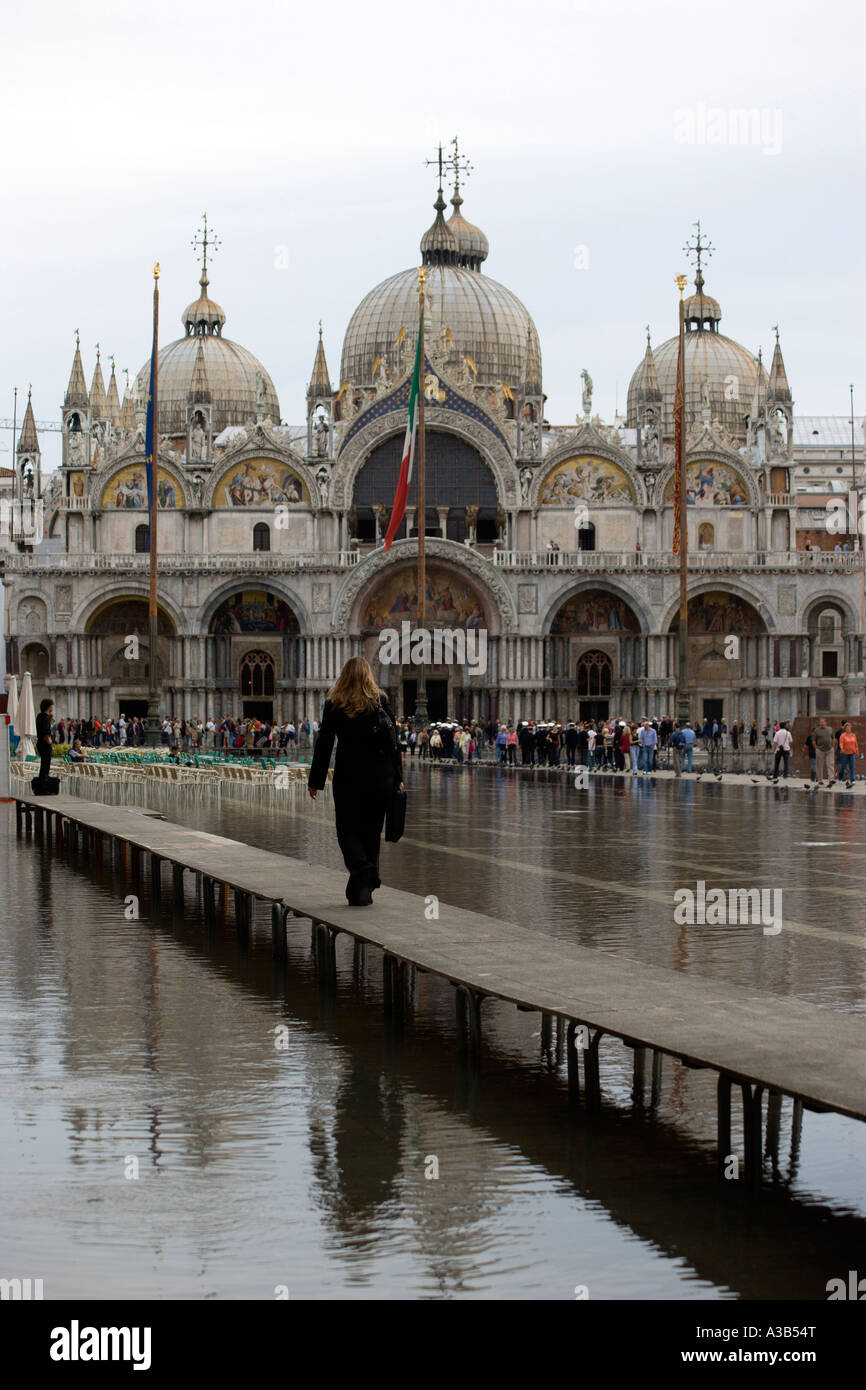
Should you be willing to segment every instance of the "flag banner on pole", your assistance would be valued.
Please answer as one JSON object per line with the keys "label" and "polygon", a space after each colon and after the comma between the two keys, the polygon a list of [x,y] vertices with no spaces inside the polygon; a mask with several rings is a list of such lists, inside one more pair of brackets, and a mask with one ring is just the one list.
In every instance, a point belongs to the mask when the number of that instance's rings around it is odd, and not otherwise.
{"label": "flag banner on pole", "polygon": [[154,394],[155,378],[157,367],[157,331],[155,322],[154,328],[150,369],[146,421],[146,438],[145,443],[146,457],[147,502],[149,511],[153,494],[154,483],[153,472],[154,438],[155,423],[154,418]]}
{"label": "flag banner on pole", "polygon": [[418,429],[422,358],[423,352],[423,326],[419,322],[419,332],[409,402],[407,428],[404,443],[403,453],[392,512],[384,542],[384,551],[389,550],[404,518],[412,476]]}
{"label": "flag banner on pole", "polygon": [[673,554],[679,554],[681,545],[680,526],[681,491],[685,483],[683,472],[683,439],[684,391],[683,334],[682,311],[680,317],[674,413],[674,446],[675,468],[674,507]]}

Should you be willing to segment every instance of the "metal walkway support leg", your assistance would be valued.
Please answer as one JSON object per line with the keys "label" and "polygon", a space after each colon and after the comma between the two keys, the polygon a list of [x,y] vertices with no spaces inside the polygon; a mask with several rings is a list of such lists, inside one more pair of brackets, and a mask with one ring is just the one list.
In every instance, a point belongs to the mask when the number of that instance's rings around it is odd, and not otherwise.
{"label": "metal walkway support leg", "polygon": [[367,943],[357,939],[354,941],[353,954],[353,979],[359,982],[366,980],[367,976]]}
{"label": "metal walkway support leg", "polygon": [[663,1060],[663,1054],[659,1051],[654,1049],[653,1054],[650,1108],[653,1112],[657,1109],[660,1102],[662,1080]]}
{"label": "metal walkway support leg", "polygon": [[19,838],[22,834],[23,826],[23,807],[20,801],[16,800],[15,804],[16,818],[16,834]]}
{"label": "metal walkway support leg", "polygon": [[482,1035],[481,1024],[481,1005],[485,996],[463,984],[457,986],[457,1015],[458,1037],[462,1051],[465,1050],[471,1063],[477,1067],[480,1060]]}
{"label": "metal walkway support leg", "polygon": [[402,1028],[405,1018],[406,990],[406,963],[386,951],[383,957],[383,1004],[385,1017],[398,1029]]}
{"label": "metal walkway support leg", "polygon": [[603,1033],[600,1029],[590,1034],[589,1043],[584,1049],[584,1070],[586,1101],[587,1109],[596,1110],[600,1109],[601,1103],[600,1073],[599,1064],[599,1046]]}
{"label": "metal walkway support leg", "polygon": [[287,910],[281,901],[273,901],[271,909],[272,951],[274,959],[283,960],[287,958]]}
{"label": "metal walkway support leg", "polygon": [[[245,942],[249,940],[254,920],[254,906],[255,900],[252,894],[239,889],[234,889],[236,927],[239,940]],[[224,901],[227,896],[228,890],[228,885],[224,885]]]}
{"label": "metal walkway support leg", "polygon": [[770,1163],[774,1179],[778,1181],[779,1171],[779,1154],[781,1126],[782,1097],[780,1092],[769,1089],[767,1107],[766,1155]]}
{"label": "metal walkway support leg", "polygon": [[215,919],[216,912],[215,889],[215,883],[213,879],[205,875],[202,875],[202,895],[205,921],[208,926],[213,926]]}
{"label": "metal walkway support leg", "polygon": [[151,888],[152,900],[154,904],[158,904],[161,894],[161,868],[162,862],[161,857],[151,852],[150,857],[151,881]]}
{"label": "metal walkway support leg", "polygon": [[731,1095],[732,1081],[731,1077],[724,1073],[719,1073],[717,1088],[717,1164],[719,1176],[724,1178],[727,1159],[731,1152]]}
{"label": "metal walkway support leg", "polygon": [[644,1102],[646,1067],[646,1048],[641,1046],[635,1046],[633,1050],[633,1073],[632,1108],[637,1111],[642,1111],[644,1107]]}
{"label": "metal walkway support leg", "polygon": [[35,837],[38,841],[43,838],[44,827],[43,818],[43,809],[40,807],[34,809]]}
{"label": "metal walkway support leg", "polygon": [[570,1020],[567,1025],[566,1044],[569,1108],[576,1109],[580,1107],[581,1084],[580,1079],[580,1053],[581,1049],[578,1045],[578,1037],[583,1038],[582,1026]]}
{"label": "metal walkway support leg", "polygon": [[172,882],[173,904],[176,910],[182,912],[184,905],[184,866],[177,863],[173,863],[172,868]]}
{"label": "metal walkway support leg", "polygon": [[795,1179],[799,1166],[800,1148],[802,1132],[803,1106],[802,1101],[795,1098],[793,1102],[791,1133],[791,1142],[788,1177],[790,1182]]}
{"label": "metal walkway support leg", "polygon": [[743,1107],[744,1149],[744,1166],[747,1179],[754,1184],[760,1181],[762,1166],[762,1112],[763,1086],[745,1082],[740,1083]]}

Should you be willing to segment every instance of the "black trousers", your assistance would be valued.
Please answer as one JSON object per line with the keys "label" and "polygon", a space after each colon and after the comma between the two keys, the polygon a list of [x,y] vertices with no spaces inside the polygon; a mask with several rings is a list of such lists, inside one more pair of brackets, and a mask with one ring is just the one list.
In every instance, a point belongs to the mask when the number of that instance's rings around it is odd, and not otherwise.
{"label": "black trousers", "polygon": [[40,761],[40,765],[38,777],[39,784],[44,787],[50,774],[52,755],[52,745],[40,742],[39,747]]}
{"label": "black trousers", "polygon": [[367,885],[373,890],[380,885],[378,869],[382,833],[387,806],[393,789],[384,785],[366,790],[360,795],[354,787],[341,787],[335,783],[333,787],[337,838],[350,879],[347,891],[352,892]]}

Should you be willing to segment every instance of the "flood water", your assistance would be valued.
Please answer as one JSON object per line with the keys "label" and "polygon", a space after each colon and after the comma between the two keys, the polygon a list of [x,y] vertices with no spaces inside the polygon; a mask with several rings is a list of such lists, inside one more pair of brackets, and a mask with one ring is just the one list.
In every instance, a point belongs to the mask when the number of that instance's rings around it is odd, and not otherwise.
{"label": "flood water", "polygon": [[[613,1038],[601,1042],[602,1111],[568,1116],[561,1039],[542,1031],[540,1015],[485,1003],[481,1076],[467,1069],[456,1048],[453,988],[421,975],[402,1038],[383,1025],[380,956],[371,948],[365,965],[339,937],[337,995],[324,994],[314,967],[308,924],[291,925],[287,968],[271,961],[269,917],[262,904],[250,948],[238,946],[232,914],[206,930],[190,874],[183,915],[172,910],[169,885],[160,904],[141,886],[137,920],[130,882],[83,859],[60,860],[46,842],[16,839],[14,811],[0,806],[0,1209],[0,1277],[43,1278],[46,1297],[201,1298],[356,1298],[573,1298],[579,1285],[594,1299],[826,1298],[826,1281],[857,1267],[866,1228],[866,1127],[837,1116],[806,1113],[799,1135],[784,1101],[778,1143],[768,1147],[760,1195],[715,1173],[715,1075],[666,1062],[655,1096],[632,1095],[632,1054]],[[806,1000],[834,1011],[863,1012],[866,949],[864,808],[852,796],[815,796],[798,789],[661,783],[629,778],[578,792],[567,775],[412,767],[407,775],[411,801],[406,837],[383,851],[383,881],[614,954],[633,972],[644,962]],[[147,803],[167,817],[313,863],[338,864],[330,804],[292,793],[278,809],[237,801],[210,802],[168,788],[148,790]],[[700,880],[709,887],[781,889],[783,930],[770,936],[754,925],[676,925],[673,892]],[[743,1152],[736,1105],[733,1150]]]}

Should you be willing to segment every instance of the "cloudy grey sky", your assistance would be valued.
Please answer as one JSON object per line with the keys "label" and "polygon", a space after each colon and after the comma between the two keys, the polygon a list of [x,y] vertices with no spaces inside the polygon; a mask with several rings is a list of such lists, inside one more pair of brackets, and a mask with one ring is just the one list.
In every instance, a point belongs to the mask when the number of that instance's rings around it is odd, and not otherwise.
{"label": "cloudy grey sky", "polygon": [[[12,387],[32,385],[37,419],[58,417],[78,327],[89,382],[97,344],[133,375],[149,354],[151,262],[161,262],[161,342],[180,336],[180,313],[197,292],[197,268],[190,242],[204,209],[223,242],[211,272],[211,293],[227,312],[226,334],[257,354],[275,382],[285,420],[301,421],[320,317],[332,378],[337,378],[343,331],[356,304],[381,278],[418,262],[418,239],[431,221],[436,179],[423,162],[456,133],[473,164],[463,212],[486,231],[492,248],[485,269],[527,303],[540,332],[548,419],[567,424],[579,408],[581,366],[593,375],[598,411],[610,418],[643,351],[646,323],[659,343],[676,329],[675,273],[688,267],[681,248],[698,217],[717,249],[707,271],[707,289],[722,302],[722,330],[753,349],[769,347],[778,321],[796,408],[803,414],[847,414],[849,381],[855,383],[857,415],[866,414],[863,372],[863,136],[864,10],[858,0],[836,0],[817,8],[803,0],[734,0],[704,8],[682,0],[479,0],[430,6],[336,0],[328,6],[153,0],[145,7],[94,0],[85,7],[49,0],[7,12],[0,76],[4,131],[2,415],[12,414]],[[740,109],[761,113],[755,141],[720,142]],[[49,467],[59,458],[56,435],[42,441]]]}

